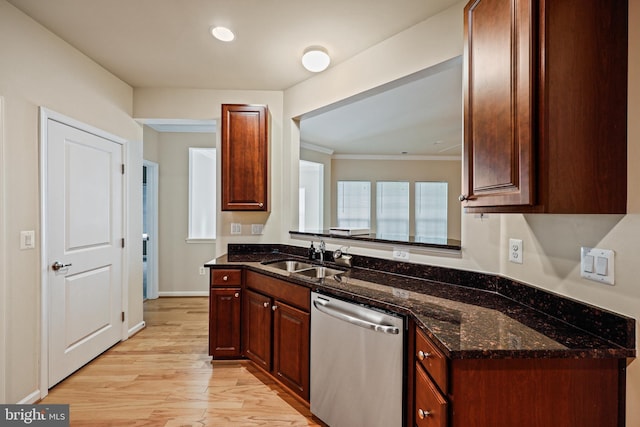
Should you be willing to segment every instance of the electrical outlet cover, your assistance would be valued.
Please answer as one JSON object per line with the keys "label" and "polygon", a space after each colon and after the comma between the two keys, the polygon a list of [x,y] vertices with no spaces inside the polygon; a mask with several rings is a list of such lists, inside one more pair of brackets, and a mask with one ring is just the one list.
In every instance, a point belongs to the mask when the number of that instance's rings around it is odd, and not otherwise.
{"label": "electrical outlet cover", "polygon": [[509,261],[514,263],[523,264],[523,241],[520,239],[509,239]]}

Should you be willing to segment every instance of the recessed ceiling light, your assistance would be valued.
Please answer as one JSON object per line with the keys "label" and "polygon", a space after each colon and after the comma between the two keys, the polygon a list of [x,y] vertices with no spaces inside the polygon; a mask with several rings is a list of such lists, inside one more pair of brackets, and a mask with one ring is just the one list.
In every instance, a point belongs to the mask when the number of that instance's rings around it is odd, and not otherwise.
{"label": "recessed ceiling light", "polygon": [[302,57],[302,63],[304,67],[308,70],[312,72],[320,72],[325,70],[329,66],[330,62],[330,58],[328,54],[326,49],[320,46],[313,46],[306,49]]}
{"label": "recessed ceiling light", "polygon": [[229,29],[225,27],[219,26],[215,27],[211,27],[210,30],[211,34],[217,39],[221,41],[228,42],[234,40],[235,36],[233,32]]}

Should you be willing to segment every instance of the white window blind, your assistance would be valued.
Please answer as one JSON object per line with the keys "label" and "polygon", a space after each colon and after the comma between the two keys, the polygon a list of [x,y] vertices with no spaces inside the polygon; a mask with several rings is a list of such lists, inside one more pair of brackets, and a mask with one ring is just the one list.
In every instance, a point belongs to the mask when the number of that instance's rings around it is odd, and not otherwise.
{"label": "white window blind", "polygon": [[324,180],[324,164],[302,160],[300,161],[299,184],[299,230],[323,230],[323,216],[324,206],[323,202],[324,194],[323,184]]}
{"label": "white window blind", "polygon": [[377,182],[376,205],[376,237],[384,239],[407,240],[409,236],[409,182]]}
{"label": "white window blind", "polygon": [[197,148],[189,147],[189,212],[188,239],[216,239],[216,148]]}
{"label": "white window blind", "polygon": [[370,228],[371,204],[371,183],[368,181],[338,181],[337,186],[337,227]]}
{"label": "white window blind", "polygon": [[416,196],[415,210],[416,224],[416,240],[420,241],[447,240],[447,208],[448,186],[448,182],[416,182],[415,188]]}

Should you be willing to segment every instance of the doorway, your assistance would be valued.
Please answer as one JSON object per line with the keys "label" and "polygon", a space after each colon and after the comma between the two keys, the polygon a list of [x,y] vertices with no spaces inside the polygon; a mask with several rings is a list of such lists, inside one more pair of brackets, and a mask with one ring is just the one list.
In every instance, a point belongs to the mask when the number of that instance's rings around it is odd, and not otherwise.
{"label": "doorway", "polygon": [[143,266],[143,299],[153,299],[158,298],[158,184],[159,168],[158,164],[144,159],[143,164],[143,175],[142,189],[143,201]]}
{"label": "doorway", "polygon": [[126,213],[124,180],[126,141],[80,122],[41,108],[40,138],[41,152],[41,213],[42,249],[41,253],[42,313],[41,397],[45,396],[48,389],[125,337],[123,295],[126,295],[124,261],[126,257],[124,239]]}

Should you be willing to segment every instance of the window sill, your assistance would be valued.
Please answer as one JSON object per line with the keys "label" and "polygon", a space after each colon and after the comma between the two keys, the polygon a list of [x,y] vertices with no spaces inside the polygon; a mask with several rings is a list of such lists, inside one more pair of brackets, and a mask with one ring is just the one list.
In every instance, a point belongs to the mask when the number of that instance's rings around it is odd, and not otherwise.
{"label": "window sill", "polygon": [[185,242],[189,244],[200,244],[215,243],[217,239],[213,238],[187,238],[186,237]]}

